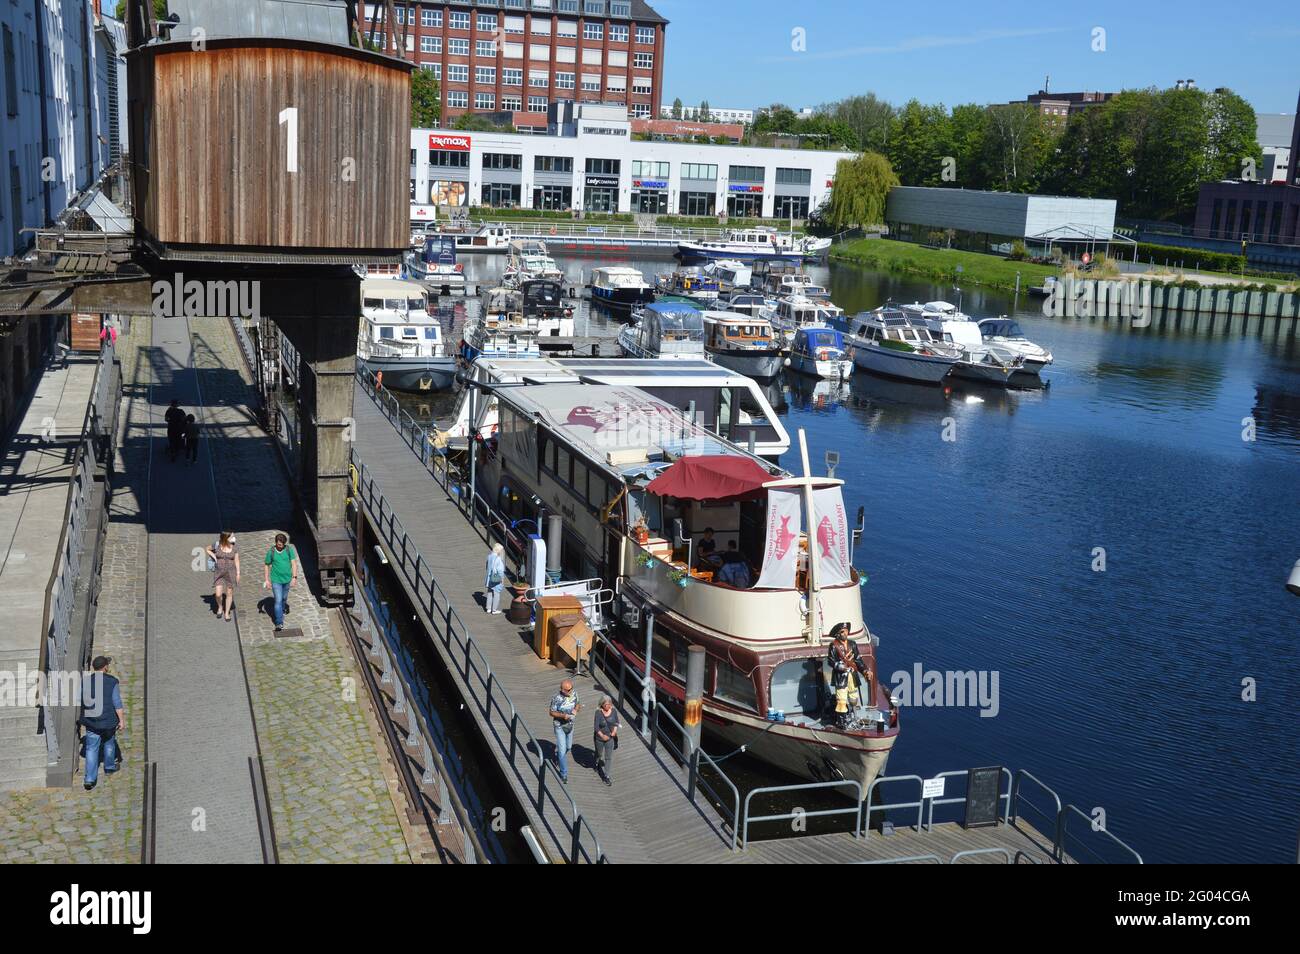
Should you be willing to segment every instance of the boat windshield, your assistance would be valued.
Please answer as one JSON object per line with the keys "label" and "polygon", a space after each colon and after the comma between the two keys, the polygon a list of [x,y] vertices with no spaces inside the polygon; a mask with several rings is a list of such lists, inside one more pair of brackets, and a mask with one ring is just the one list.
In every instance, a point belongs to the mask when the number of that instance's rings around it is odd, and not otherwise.
{"label": "boat windshield", "polygon": [[817,348],[842,348],[842,336],[838,331],[830,330],[809,330],[804,332],[804,338],[806,342],[806,347],[810,350]]}
{"label": "boat windshield", "polygon": [[1017,321],[1002,319],[997,320],[987,320],[980,323],[981,334],[985,337],[995,337],[1016,338],[1025,337]]}

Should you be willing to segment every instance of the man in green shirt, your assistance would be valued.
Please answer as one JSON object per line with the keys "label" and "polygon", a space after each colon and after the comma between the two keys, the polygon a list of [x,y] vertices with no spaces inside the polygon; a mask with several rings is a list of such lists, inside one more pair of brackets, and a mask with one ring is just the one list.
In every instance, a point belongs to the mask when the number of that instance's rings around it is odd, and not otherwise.
{"label": "man in green shirt", "polygon": [[299,564],[296,550],[288,544],[287,536],[279,532],[275,537],[273,548],[269,549],[265,558],[264,589],[270,588],[274,593],[273,616],[275,631],[280,632],[283,628],[283,621],[286,601],[291,585],[297,581]]}

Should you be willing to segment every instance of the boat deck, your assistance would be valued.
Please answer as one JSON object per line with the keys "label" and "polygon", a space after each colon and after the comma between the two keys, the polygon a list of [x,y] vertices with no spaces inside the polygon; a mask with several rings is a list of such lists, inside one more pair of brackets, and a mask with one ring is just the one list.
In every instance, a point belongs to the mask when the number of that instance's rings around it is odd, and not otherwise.
{"label": "boat deck", "polygon": [[[358,496],[371,529],[382,541],[390,564],[420,612],[430,640],[465,698],[545,849],[554,857],[585,861],[684,863],[841,863],[925,856],[948,862],[957,852],[996,848],[971,860],[1011,861],[1023,850],[1039,860],[1051,852],[1051,841],[1023,824],[967,831],[955,825],[935,825],[932,831],[900,830],[888,838],[874,832],[862,839],[846,833],[770,839],[734,851],[731,829],[704,799],[688,800],[686,774],[662,744],[652,749],[637,733],[637,716],[629,708],[621,710],[624,727],[610,789],[594,773],[591,720],[600,694],[619,695],[604,672],[576,677],[576,688],[585,707],[575,731],[568,787],[562,786],[551,769],[539,767],[555,753],[548,703],[568,671],[542,661],[531,651],[530,631],[484,613],[479,602],[487,547],[481,526],[471,525],[457,501],[433,476],[426,461],[437,459],[419,452],[424,436],[405,419],[401,428],[392,423],[393,406],[381,407],[359,383],[353,411],[358,425],[353,461],[359,465]],[[780,821],[751,825],[752,838],[769,837]],[[574,812],[580,813],[579,851],[573,852]]]}

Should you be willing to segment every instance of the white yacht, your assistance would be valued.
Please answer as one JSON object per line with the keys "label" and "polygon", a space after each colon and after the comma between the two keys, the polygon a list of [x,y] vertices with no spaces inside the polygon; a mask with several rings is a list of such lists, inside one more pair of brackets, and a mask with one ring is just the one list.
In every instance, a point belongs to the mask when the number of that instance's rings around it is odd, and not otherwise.
{"label": "white yacht", "polygon": [[367,278],[361,282],[362,311],[357,342],[357,363],[380,379],[383,387],[395,390],[416,391],[443,390],[451,386],[456,370],[456,358],[445,353],[442,325],[438,316],[429,314],[425,288],[414,282],[387,278]]}
{"label": "white yacht", "polygon": [[531,321],[524,316],[522,291],[501,286],[486,289],[481,293],[479,313],[465,322],[459,352],[464,364],[468,365],[481,358],[534,358],[540,356],[538,323],[535,316]]}
{"label": "white yacht", "polygon": [[854,364],[852,357],[847,352],[842,332],[826,325],[804,324],[796,333],[789,354],[789,366],[792,371],[828,379],[844,379],[851,376]]}
{"label": "white yacht", "polygon": [[1024,371],[1038,374],[1047,365],[1053,363],[1054,358],[1051,351],[1030,341],[1024,334],[1016,320],[1003,316],[999,318],[982,319],[978,321],[979,330],[984,342],[1020,354],[1023,358]]}
{"label": "white yacht", "polygon": [[463,266],[457,262],[455,240],[450,236],[427,234],[419,252],[408,255],[407,265],[410,276],[431,285],[441,294],[464,293],[466,286]]}
{"label": "white yacht", "polygon": [[764,380],[774,377],[779,373],[784,363],[782,346],[775,340],[771,323],[764,318],[723,311],[704,311],[702,315],[705,331],[704,343],[706,354],[716,363],[753,378]]}
{"label": "white yacht", "polygon": [[797,330],[806,325],[823,325],[835,328],[843,328],[845,324],[844,310],[828,301],[819,301],[798,295],[776,300],[776,304],[769,316],[775,329],[783,335],[786,346],[792,347]]}
{"label": "white yacht", "polygon": [[861,313],[853,318],[849,340],[855,365],[867,371],[891,377],[927,383],[940,383],[963,356],[963,349],[937,335],[925,321],[915,320],[895,305],[886,305],[873,311]]}
{"label": "white yacht", "polygon": [[1006,387],[1015,376],[1024,373],[1024,357],[1014,350],[984,341],[979,324],[949,302],[934,301],[923,304],[915,303],[899,307],[917,325],[925,324],[940,339],[954,344],[962,350],[961,359],[952,367],[951,376]]}
{"label": "white yacht", "polygon": [[737,291],[750,289],[753,278],[753,270],[751,266],[743,262],[726,259],[708,262],[703,269],[704,273],[710,275],[718,282],[720,295],[729,295]]}
{"label": "white yacht", "polygon": [[[707,660],[702,709],[703,729],[722,743],[806,780],[852,780],[864,793],[883,772],[899,731],[899,706],[892,701],[876,638],[863,619],[860,572],[852,565],[858,527],[849,523],[839,479],[802,472],[798,477],[724,439],[651,391],[623,385],[539,383],[496,389],[498,430],[484,440],[473,488],[493,507],[501,527],[538,526],[546,515],[562,518],[543,558],[561,571],[558,585],[586,583],[615,594],[614,612],[592,617],[621,657],[649,669],[658,703],[680,713],[685,704],[686,661],[693,647],[703,648]],[[848,711],[838,713],[828,657],[833,628],[843,626],[862,654],[847,692]],[[698,552],[706,527],[726,558],[707,559]]]}
{"label": "white yacht", "polygon": [[538,279],[552,281],[562,284],[564,280],[564,274],[549,254],[545,243],[537,239],[515,239],[510,241],[507,250],[507,260],[502,281],[505,286],[519,288],[525,282]]}
{"label": "white yacht", "polygon": [[641,310],[636,324],[623,326],[618,333],[618,342],[625,356],[635,358],[665,358],[669,359],[700,358],[704,356],[704,327],[700,311],[687,304],[661,302],[648,305]]}
{"label": "white yacht", "polygon": [[761,294],[749,292],[734,293],[723,302],[718,302],[725,305],[727,311],[751,317],[760,317],[767,321],[775,309],[776,301]]}
{"label": "white yacht", "polygon": [[603,266],[593,270],[592,276],[591,293],[592,301],[616,309],[634,309],[644,304],[654,301],[655,293],[653,287],[646,281],[642,272],[634,268],[625,266]]}
{"label": "white yacht", "polygon": [[[751,378],[704,359],[681,359],[672,362],[669,373],[665,373],[665,361],[653,359],[608,358],[560,358],[544,356],[533,360],[479,359],[468,372],[476,381],[490,385],[559,383],[619,385],[641,389],[683,411],[693,411],[696,420],[712,433],[743,445],[761,457],[776,459],[790,449],[790,439],[773,404],[784,400],[781,389],[761,385]],[[446,436],[458,440],[469,435],[469,388],[461,392],[453,420],[447,425]],[[494,433],[497,427],[496,396],[492,394],[480,402],[479,431],[486,434]]]}
{"label": "white yacht", "polygon": [[761,227],[748,229],[729,229],[725,239],[713,241],[685,241],[678,244],[678,254],[685,260],[735,260],[748,263],[761,259],[818,259],[825,255],[831,244],[831,239],[782,233],[772,228]]}

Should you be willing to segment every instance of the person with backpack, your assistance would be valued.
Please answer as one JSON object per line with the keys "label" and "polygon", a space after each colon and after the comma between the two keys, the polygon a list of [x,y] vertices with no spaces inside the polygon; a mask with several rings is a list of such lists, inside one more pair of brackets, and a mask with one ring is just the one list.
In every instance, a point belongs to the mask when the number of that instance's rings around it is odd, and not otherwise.
{"label": "person with backpack", "polygon": [[500,605],[505,582],[506,569],[504,559],[504,547],[498,542],[492,548],[487,557],[484,587],[485,605],[485,611],[489,614],[501,614]]}
{"label": "person with backpack", "polygon": [[82,681],[82,714],[79,720],[84,729],[84,789],[89,792],[96,787],[101,760],[107,775],[119,770],[116,735],[125,728],[124,713],[119,680],[110,673],[111,657],[99,656],[92,661],[93,672]]}

